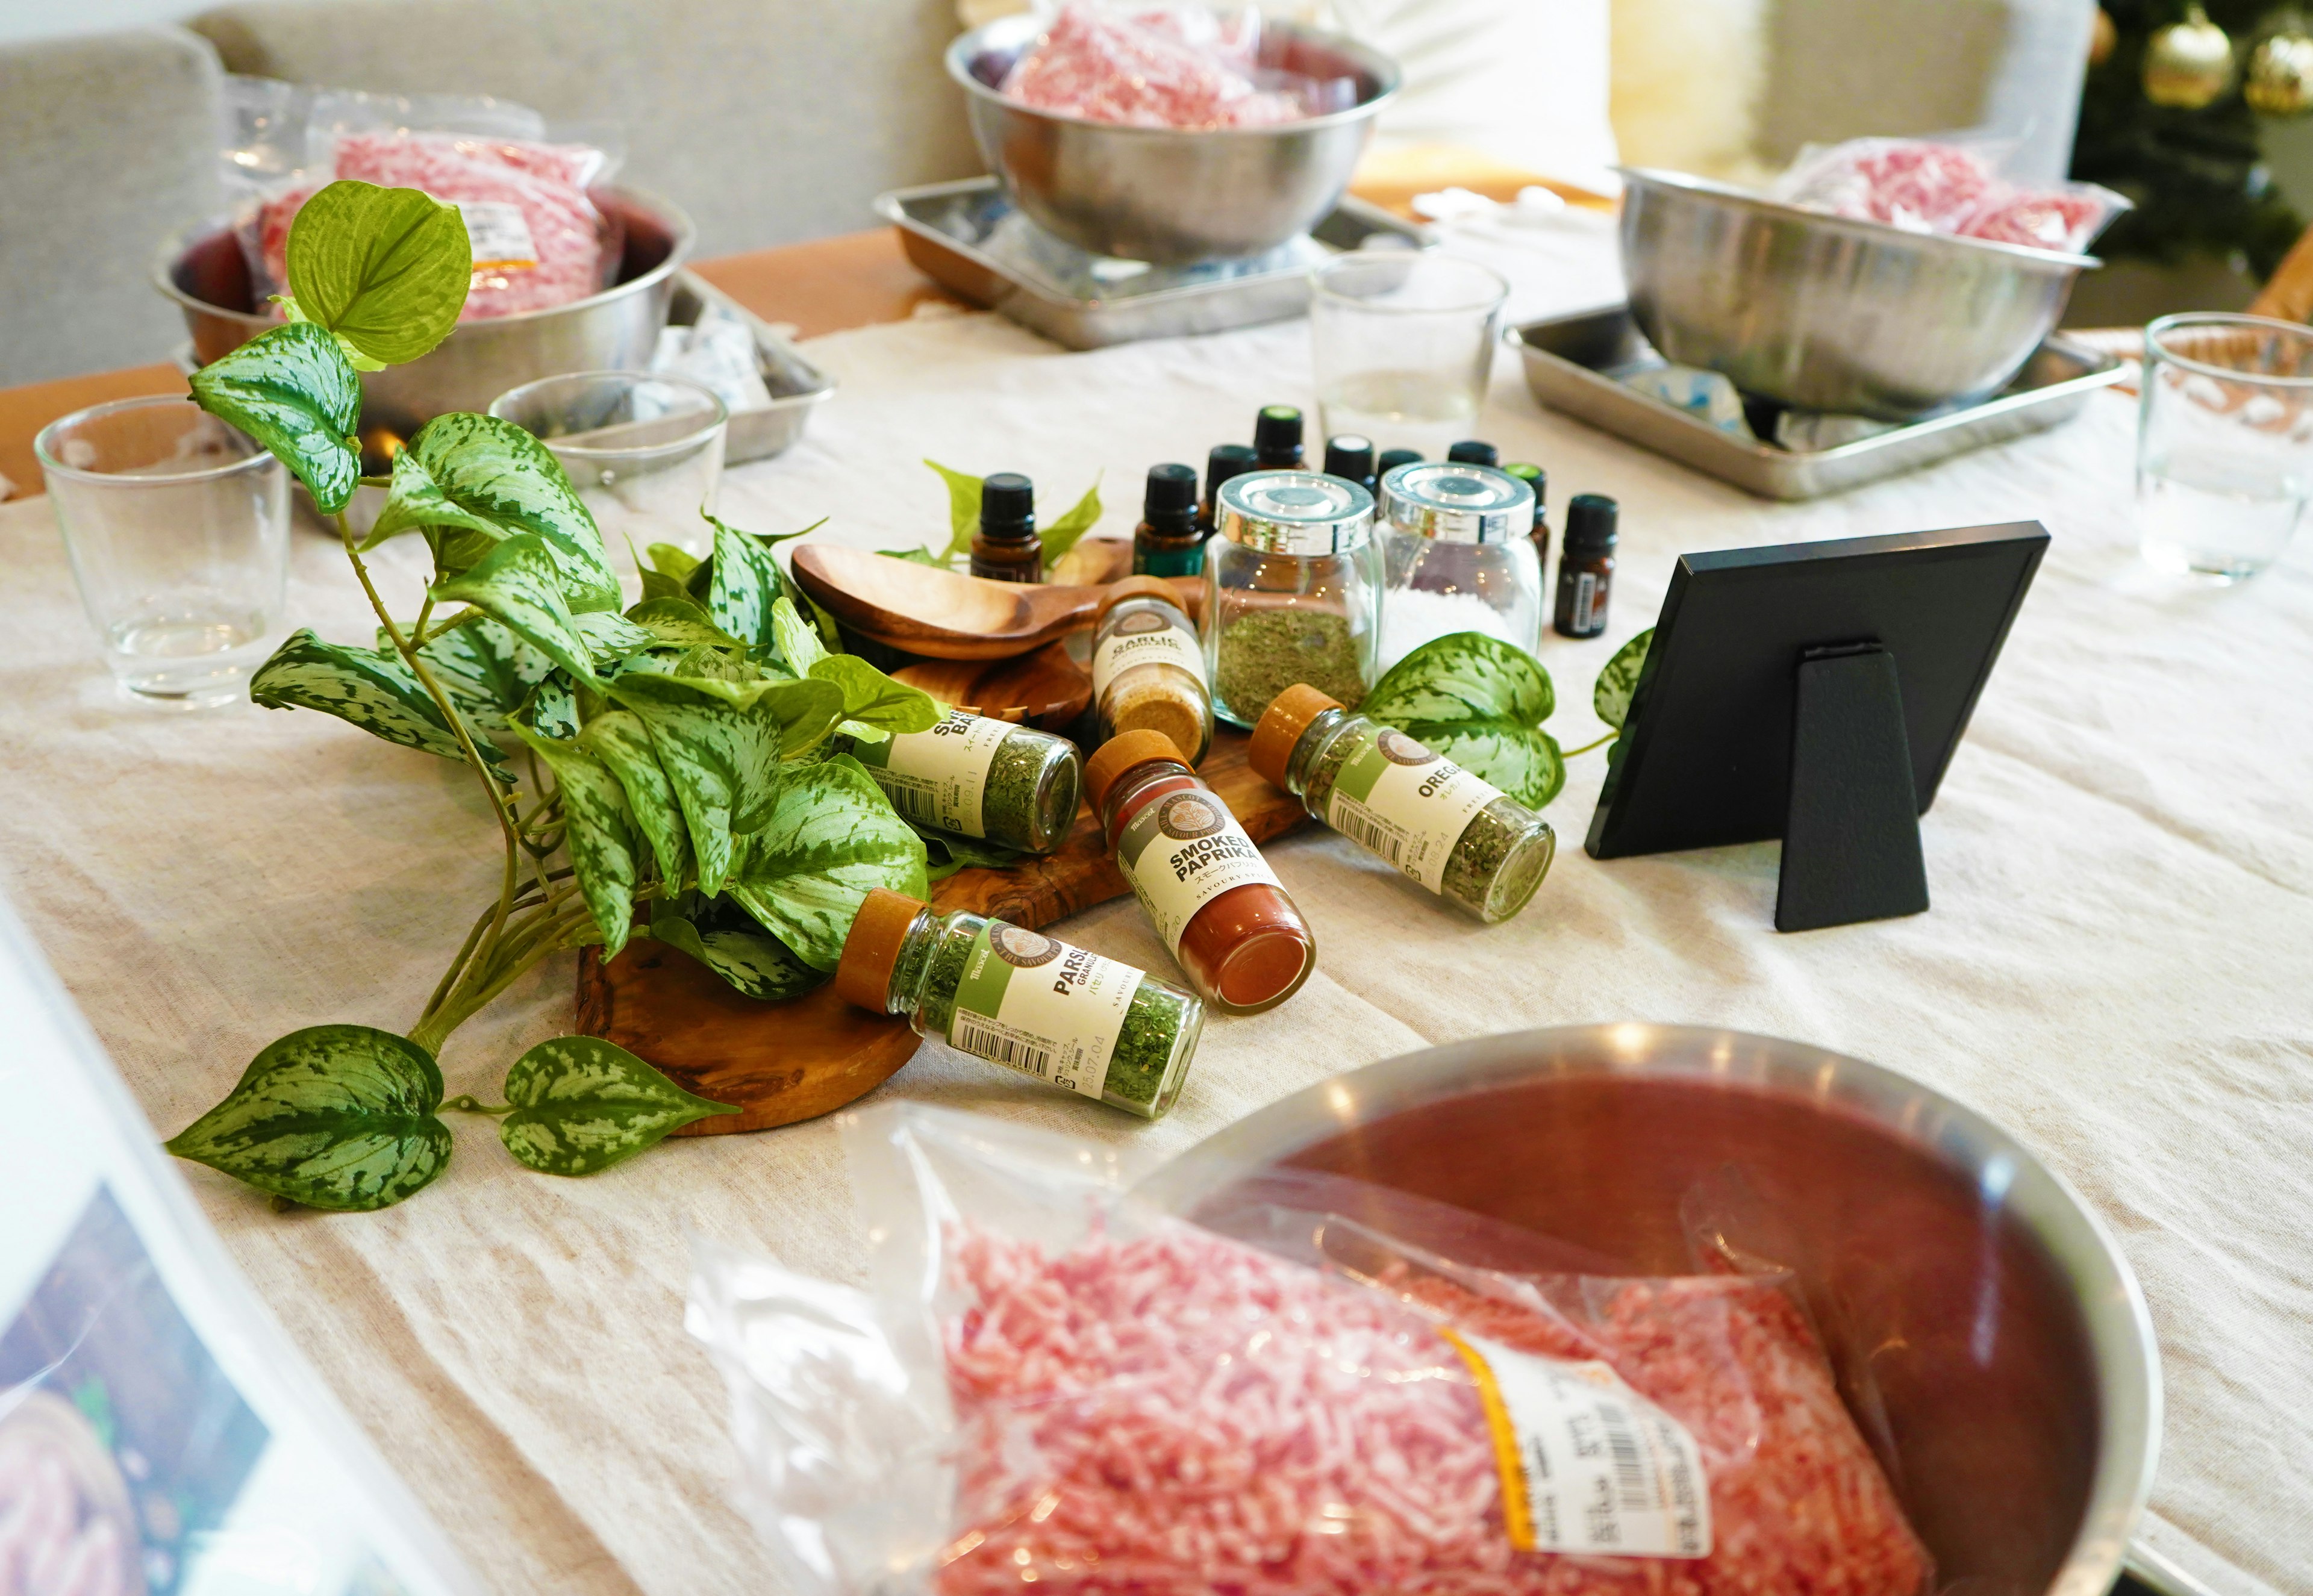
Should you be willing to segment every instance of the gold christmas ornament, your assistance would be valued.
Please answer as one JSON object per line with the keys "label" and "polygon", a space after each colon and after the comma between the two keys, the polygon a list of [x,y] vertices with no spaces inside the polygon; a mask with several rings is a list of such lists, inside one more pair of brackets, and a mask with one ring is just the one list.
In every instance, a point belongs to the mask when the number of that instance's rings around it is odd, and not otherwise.
{"label": "gold christmas ornament", "polygon": [[2116,26],[2108,13],[2098,6],[2094,14],[2088,61],[2093,66],[2103,65],[2110,57],[2116,46],[2118,38]]}
{"label": "gold christmas ornament", "polygon": [[2313,39],[2298,32],[2280,32],[2262,39],[2250,57],[2244,84],[2244,96],[2252,109],[2262,115],[2275,118],[2296,118],[2313,110]]}
{"label": "gold christmas ornament", "polygon": [[2189,8],[2185,20],[2157,30],[2147,42],[2143,65],[2143,88],[2147,98],[2157,105],[2183,110],[2201,110],[2217,101],[2231,84],[2234,68],[2232,45],[2227,35],[2195,4]]}

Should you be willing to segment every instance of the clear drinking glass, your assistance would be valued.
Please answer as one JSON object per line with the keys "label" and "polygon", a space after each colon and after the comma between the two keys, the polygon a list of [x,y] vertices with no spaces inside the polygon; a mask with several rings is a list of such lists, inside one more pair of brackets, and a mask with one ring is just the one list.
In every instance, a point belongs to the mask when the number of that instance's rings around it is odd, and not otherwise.
{"label": "clear drinking glass", "polygon": [[640,589],[635,557],[654,542],[670,543],[702,558],[711,551],[712,531],[700,514],[716,511],[725,453],[728,408],[712,390],[686,377],[622,372],[593,372],[550,377],[514,388],[491,403],[489,415],[513,422],[541,439],[559,460],[596,521],[612,566],[633,597]]}
{"label": "clear drinking glass", "polygon": [[2154,567],[2222,583],[2247,579],[2273,563],[2294,532],[2313,487],[2313,329],[2248,315],[2199,313],[2165,316],[2146,327],[2137,460],[2142,552]]}
{"label": "clear drinking glass", "polygon": [[122,399],[75,412],[42,429],[34,447],[85,609],[101,638],[107,663],[125,690],[145,700],[182,707],[207,706],[241,698],[246,679],[265,658],[284,601],[288,559],[289,478],[282,466],[246,435],[179,395]]}
{"label": "clear drinking glass", "polygon": [[1442,457],[1450,443],[1470,435],[1483,401],[1508,285],[1501,276],[1482,264],[1429,251],[1376,250],[1347,252],[1313,269],[1312,329],[1323,436],[1355,434],[1371,437],[1378,448],[1412,448],[1432,459]]}

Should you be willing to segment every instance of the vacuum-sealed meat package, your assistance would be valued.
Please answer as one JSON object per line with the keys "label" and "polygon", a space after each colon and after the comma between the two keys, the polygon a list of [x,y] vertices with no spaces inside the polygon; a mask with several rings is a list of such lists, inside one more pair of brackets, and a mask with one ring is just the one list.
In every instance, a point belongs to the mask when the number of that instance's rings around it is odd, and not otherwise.
{"label": "vacuum-sealed meat package", "polygon": [[[1931,1564],[1847,1408],[1804,1312],[1778,1278],[1737,1275],[1642,1279],[1479,1269],[1352,1219],[1249,1195],[1216,1228],[1149,1207],[1074,1141],[903,1106],[857,1117],[845,1132],[871,1235],[875,1290],[860,1293],[712,1251],[700,1256],[690,1320],[726,1373],[745,1467],[744,1495],[789,1579],[818,1592],[918,1591],[952,1596],[1032,1589],[1119,1596],[1619,1596],[1759,1592],[1922,1596]],[[1493,1223],[1448,1209],[1464,1226],[1407,1225],[1434,1238]]]}
{"label": "vacuum-sealed meat package", "polygon": [[1221,13],[1201,5],[1103,4],[1094,0],[1069,0],[1056,11],[1043,37],[1012,65],[1000,87],[1003,93],[1029,106],[1098,121],[1192,130],[1271,126],[1347,108],[1355,103],[1355,83],[1263,69],[1259,64],[1260,14],[1252,6]]}
{"label": "vacuum-sealed meat package", "polygon": [[1860,137],[1830,146],[1808,147],[1769,189],[1772,198],[1842,216],[1882,222],[1908,231],[1978,238],[2068,252],[2083,251],[2129,201],[2094,184],[2067,183],[2046,187],[2020,185],[2000,173],[1997,145]]}

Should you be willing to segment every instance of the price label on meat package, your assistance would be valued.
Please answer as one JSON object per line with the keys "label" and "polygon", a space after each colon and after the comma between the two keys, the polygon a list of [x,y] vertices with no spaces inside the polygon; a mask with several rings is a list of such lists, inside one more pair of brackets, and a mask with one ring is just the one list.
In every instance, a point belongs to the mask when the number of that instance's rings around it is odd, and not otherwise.
{"label": "price label on meat package", "polygon": [[1436,893],[1440,890],[1447,858],[1474,815],[1502,794],[1495,788],[1399,731],[1384,729],[1373,742],[1343,764],[1327,802],[1326,823]]}
{"label": "price label on meat package", "polygon": [[1497,1452],[1508,1537],[1518,1550],[1700,1559],[1712,1549],[1708,1485],[1697,1443],[1684,1427],[1629,1387],[1605,1363],[1561,1360],[1525,1354],[1491,1341],[1441,1329],[1473,1374]]}
{"label": "price label on meat package", "polygon": [[473,269],[532,270],[538,266],[536,246],[521,206],[506,201],[453,201],[464,222],[469,237]]}
{"label": "price label on meat package", "polygon": [[984,789],[996,750],[1013,729],[1008,723],[951,709],[941,722],[924,732],[894,734],[881,743],[859,742],[855,756],[903,818],[972,838],[985,837],[982,811]]}
{"label": "price label on meat package", "polygon": [[960,1050],[1089,1097],[1102,1096],[1107,1067],[1142,974],[1134,969],[1021,927],[992,922],[973,940],[957,990],[948,1041]]}
{"label": "price label on meat package", "polygon": [[1104,693],[1109,683],[1123,671],[1144,663],[1164,662],[1176,664],[1201,682],[1205,678],[1203,654],[1195,636],[1154,609],[1143,609],[1122,617],[1094,652],[1092,662],[1093,691],[1095,698]]}
{"label": "price label on meat package", "polygon": [[1153,925],[1176,958],[1187,923],[1202,906],[1224,891],[1249,883],[1280,884],[1231,811],[1209,790],[1192,788],[1165,794],[1147,803],[1124,828],[1116,857]]}

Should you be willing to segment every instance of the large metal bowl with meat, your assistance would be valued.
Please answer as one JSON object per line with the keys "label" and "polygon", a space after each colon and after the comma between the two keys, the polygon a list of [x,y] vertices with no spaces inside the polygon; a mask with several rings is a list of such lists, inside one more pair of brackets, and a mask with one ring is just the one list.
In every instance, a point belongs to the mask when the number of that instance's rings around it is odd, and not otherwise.
{"label": "large metal bowl with meat", "polygon": [[2105,1596],[2119,1572],[2152,1479],[2161,1415],[2157,1352],[2142,1295],[2110,1234],[2072,1188],[2004,1131],[1966,1108],[1886,1068],[1801,1044],[1737,1032],[1639,1023],[1534,1030],[1434,1048],[1355,1070],[1259,1110],[1164,1168],[1143,1192],[1191,1216],[1282,1168],[1331,1173],[1470,1210],[1603,1258],[1628,1276],[1693,1275],[1697,1197],[1717,1206],[1717,1224],[1741,1253],[1789,1268],[1848,1399],[1886,1462],[1907,1514],[1935,1559],[1938,1588],[2004,1596]]}
{"label": "large metal bowl with meat", "polygon": [[1333,207],[1345,191],[1379,110],[1399,87],[1400,71],[1385,55],[1341,36],[1281,22],[1263,22],[1259,65],[1321,80],[1351,80],[1356,101],[1347,110],[1271,126],[1188,129],[1119,125],[1042,110],[1011,99],[998,88],[1014,64],[1043,34],[1044,19],[1025,13],[986,24],[956,39],[945,55],[947,71],[966,92],[969,119],[981,154],[1019,208],[1048,232],[1094,254],[1169,265],[1262,256],[1307,231]]}
{"label": "large metal bowl with meat", "polygon": [[[415,362],[363,375],[365,434],[379,428],[404,439],[434,416],[453,411],[483,412],[497,396],[529,381],[568,372],[647,369],[658,335],[667,322],[676,272],[689,256],[695,234],[688,215],[671,203],[631,189],[605,186],[590,191],[597,208],[617,224],[623,243],[620,266],[611,287],[569,304],[510,315],[463,320],[438,347]],[[259,300],[243,251],[231,224],[218,220],[195,229],[165,245],[154,272],[154,286],[184,314],[196,362],[206,365],[279,321]]]}

